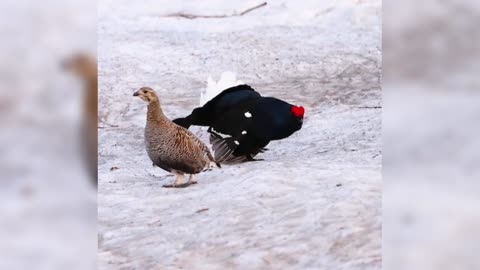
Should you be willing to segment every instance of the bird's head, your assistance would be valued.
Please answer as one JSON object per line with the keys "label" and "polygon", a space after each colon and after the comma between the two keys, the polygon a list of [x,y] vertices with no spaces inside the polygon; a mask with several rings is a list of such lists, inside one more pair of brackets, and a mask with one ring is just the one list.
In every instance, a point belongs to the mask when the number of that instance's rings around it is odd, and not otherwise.
{"label": "bird's head", "polygon": [[151,102],[159,100],[157,95],[155,91],[152,88],[148,87],[143,87],[141,88],[135,92],[134,92],[133,96],[137,96],[141,98],[143,100],[150,104]]}
{"label": "bird's head", "polygon": [[304,107],[302,106],[296,106],[294,105],[291,107],[291,111],[296,118],[299,119],[303,119],[305,111]]}
{"label": "bird's head", "polygon": [[62,69],[69,71],[73,73],[79,77],[86,80],[95,79],[97,78],[97,63],[95,58],[91,55],[84,53],[79,53],[61,62]]}

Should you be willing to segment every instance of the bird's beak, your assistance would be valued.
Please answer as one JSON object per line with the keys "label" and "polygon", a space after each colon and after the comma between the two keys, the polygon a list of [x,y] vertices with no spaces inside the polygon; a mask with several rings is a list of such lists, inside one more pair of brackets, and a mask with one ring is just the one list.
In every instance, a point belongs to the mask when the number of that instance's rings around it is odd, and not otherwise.
{"label": "bird's beak", "polygon": [[139,92],[137,91],[133,93],[133,96],[139,96]]}

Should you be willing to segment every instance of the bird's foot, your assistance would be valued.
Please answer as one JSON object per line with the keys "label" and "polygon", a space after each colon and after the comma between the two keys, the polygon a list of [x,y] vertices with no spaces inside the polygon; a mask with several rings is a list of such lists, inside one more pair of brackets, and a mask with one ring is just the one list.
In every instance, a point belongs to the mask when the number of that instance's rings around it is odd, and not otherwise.
{"label": "bird's foot", "polygon": [[194,177],[193,173],[192,176],[191,174],[187,183],[193,184],[197,184],[197,182],[194,178]]}
{"label": "bird's foot", "polygon": [[251,156],[247,156],[247,161],[250,161],[248,162],[253,161],[264,161],[264,159],[256,159]]}

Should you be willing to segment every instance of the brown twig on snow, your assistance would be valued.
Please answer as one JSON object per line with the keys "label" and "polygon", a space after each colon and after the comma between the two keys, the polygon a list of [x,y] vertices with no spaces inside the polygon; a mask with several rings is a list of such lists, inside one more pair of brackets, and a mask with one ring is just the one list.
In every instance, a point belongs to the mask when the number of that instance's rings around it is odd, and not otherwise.
{"label": "brown twig on snow", "polygon": [[198,210],[194,213],[200,213],[206,211],[210,210],[208,209],[210,208],[203,208]]}
{"label": "brown twig on snow", "polygon": [[96,128],[101,129],[103,129],[111,127],[112,128],[116,128],[120,126],[118,125],[111,124],[101,121],[99,122],[105,125],[103,126],[100,125]]}
{"label": "brown twig on snow", "polygon": [[379,109],[383,107],[381,106],[361,106],[356,108],[365,109]]}
{"label": "brown twig on snow", "polygon": [[231,17],[242,16],[254,10],[264,6],[267,5],[267,2],[263,2],[263,3],[247,9],[242,12],[239,13],[235,12],[231,14],[217,15],[206,15],[192,14],[179,12],[165,15],[161,17],[178,17],[187,19],[208,18],[224,18]]}

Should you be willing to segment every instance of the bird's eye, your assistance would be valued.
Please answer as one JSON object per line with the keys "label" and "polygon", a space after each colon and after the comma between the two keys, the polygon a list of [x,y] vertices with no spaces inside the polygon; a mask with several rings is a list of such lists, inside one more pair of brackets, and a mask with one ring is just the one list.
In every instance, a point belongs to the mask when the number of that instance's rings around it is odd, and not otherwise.
{"label": "bird's eye", "polygon": [[145,90],[143,90],[143,93],[146,94],[148,92]]}

